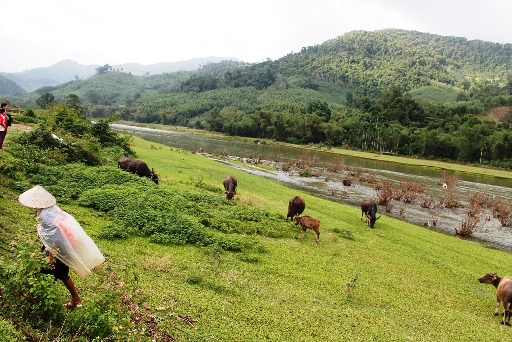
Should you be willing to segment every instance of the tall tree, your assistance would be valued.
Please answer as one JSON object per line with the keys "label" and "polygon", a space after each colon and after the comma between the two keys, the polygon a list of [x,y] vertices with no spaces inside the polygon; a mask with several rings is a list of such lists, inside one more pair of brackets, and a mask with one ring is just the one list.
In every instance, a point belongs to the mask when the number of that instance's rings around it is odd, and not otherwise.
{"label": "tall tree", "polygon": [[53,94],[49,93],[46,93],[42,95],[36,100],[36,103],[40,108],[45,109],[49,108],[51,106],[55,103],[55,97]]}

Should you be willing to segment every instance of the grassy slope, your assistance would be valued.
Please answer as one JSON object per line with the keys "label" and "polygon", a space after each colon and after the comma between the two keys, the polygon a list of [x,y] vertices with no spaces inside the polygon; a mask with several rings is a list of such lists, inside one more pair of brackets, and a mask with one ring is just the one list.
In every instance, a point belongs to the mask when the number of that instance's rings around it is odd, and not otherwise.
{"label": "grassy slope", "polygon": [[[511,275],[512,254],[486,248],[476,243],[454,238],[383,216],[372,230],[361,222],[359,209],[304,194],[307,204],[305,213],[320,218],[321,223],[320,245],[315,245],[312,231],[303,236],[295,225],[289,224],[292,238],[277,239],[258,236],[251,237],[265,247],[259,252],[221,253],[192,246],[166,246],[151,244],[144,238],[135,237],[111,242],[96,237],[97,228],[102,225],[101,214],[71,205],[61,206],[76,217],[107,257],[108,261],[96,273],[106,270],[116,271],[128,288],[138,288],[151,308],[166,307],[166,311],[158,311],[170,333],[180,341],[214,340],[227,341],[260,341],[266,339],[277,341],[366,341],[371,339],[381,341],[440,341],[509,340],[512,329],[499,324],[500,319],[492,315],[495,303],[493,286],[478,283],[477,278],[490,271]],[[238,178],[239,186],[235,202],[251,204],[285,216],[288,199],[297,192],[271,180],[251,175],[197,155],[134,138],[137,155],[158,172],[161,186],[188,189],[199,180],[221,188],[222,177],[231,173]],[[82,279],[74,276],[86,310],[98,284],[98,277],[94,274]],[[22,216],[17,223],[33,229],[33,217],[22,206],[16,214]],[[189,316],[198,320],[193,327],[178,319],[176,315]],[[6,208],[18,207],[13,197]],[[62,295],[67,296],[61,285]]]}
{"label": "grassy slope", "polygon": [[[163,317],[170,317],[170,332],[181,341],[187,340],[260,341],[266,338],[277,341],[339,341],[349,338],[354,341],[379,340],[451,341],[486,340],[507,340],[512,328],[502,326],[492,314],[494,306],[494,287],[478,283],[477,278],[490,271],[510,275],[512,255],[505,252],[488,249],[478,244],[447,236],[383,216],[372,231],[359,220],[360,212],[356,208],[306,195],[307,208],[305,213],[319,218],[321,222],[321,242],[316,246],[311,230],[304,237],[292,222],[288,228],[295,233],[292,239],[275,239],[258,236],[252,238],[265,246],[266,252],[216,254],[192,246],[164,246],[151,244],[140,238],[112,242],[98,240],[99,247],[112,259],[112,267],[123,273],[126,283],[138,279],[137,287],[145,294],[151,307],[168,307]],[[296,192],[274,181],[250,175],[197,155],[136,139],[134,148],[139,156],[159,172],[162,187],[190,188],[190,181],[201,177],[203,182],[220,187],[225,174],[234,174],[239,179],[239,190],[235,201],[252,204],[285,215],[287,200]],[[174,318],[174,313],[199,319],[194,328]],[[79,280],[81,292],[88,293],[92,280]],[[343,238],[351,234],[353,239]],[[82,220],[89,219],[84,213]]]}

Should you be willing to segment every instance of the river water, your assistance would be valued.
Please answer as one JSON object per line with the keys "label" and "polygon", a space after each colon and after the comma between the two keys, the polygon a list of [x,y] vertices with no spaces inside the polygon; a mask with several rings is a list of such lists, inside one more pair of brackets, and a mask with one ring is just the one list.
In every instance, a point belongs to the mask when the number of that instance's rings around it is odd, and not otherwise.
{"label": "river water", "polygon": [[[200,152],[206,156],[250,173],[274,179],[290,187],[309,194],[345,204],[358,207],[363,199],[368,197],[377,198],[380,191],[374,189],[376,183],[388,181],[396,185],[410,182],[424,185],[423,198],[432,200],[432,205],[423,209],[419,204],[394,201],[389,213],[384,206],[379,206],[379,213],[454,236],[455,228],[459,228],[466,216],[470,198],[473,194],[478,193],[500,199],[505,203],[512,203],[512,180],[460,173],[452,176],[446,171],[435,169],[333,154],[323,150],[313,151],[285,146],[256,143],[248,139],[232,139],[193,134],[177,131],[171,131],[115,124],[111,124],[113,129],[153,142],[186,150]],[[471,237],[489,247],[504,250],[512,253],[512,227],[502,227],[498,219],[493,217],[491,208],[483,208],[477,230]],[[448,191],[452,191],[452,195],[461,204],[460,208],[441,208],[435,205],[448,196]],[[307,168],[313,176],[309,177],[302,177],[298,174],[305,169],[294,167],[286,167],[299,160],[312,163]],[[456,177],[458,185],[448,190],[444,189],[441,185],[445,176]],[[275,166],[275,170],[253,167],[255,162]],[[247,167],[229,161],[234,159],[241,160],[252,165]],[[352,184],[348,186],[343,185],[343,179],[351,179]],[[335,172],[326,170],[335,166]]]}

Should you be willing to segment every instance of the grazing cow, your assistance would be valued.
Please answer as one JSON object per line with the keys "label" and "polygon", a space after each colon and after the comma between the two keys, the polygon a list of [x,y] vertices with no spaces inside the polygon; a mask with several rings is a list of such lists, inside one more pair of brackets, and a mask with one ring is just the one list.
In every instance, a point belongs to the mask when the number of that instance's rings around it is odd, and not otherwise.
{"label": "grazing cow", "polygon": [[224,187],[225,189],[226,199],[230,200],[233,199],[234,195],[236,194],[237,182],[236,178],[234,176],[228,175],[230,176],[226,176],[223,182]]}
{"label": "grazing cow", "polygon": [[500,302],[503,302],[504,314],[501,324],[510,325],[510,320],[512,312],[512,277],[508,276],[500,277],[495,273],[489,273],[479,279],[479,282],[482,283],[492,284],[497,290],[496,297],[497,302],[495,311],[493,315],[498,315]]}
{"label": "grazing cow", "polygon": [[298,196],[294,196],[289,200],[288,209],[288,213],[286,219],[287,221],[289,216],[290,217],[290,221],[292,221],[295,215],[301,215],[305,209],[305,202],[302,198]]}
{"label": "grazing cow", "polygon": [[155,174],[153,169],[150,170],[146,163],[140,160],[135,159],[124,156],[118,160],[118,167],[125,171],[135,174],[141,177],[146,177],[157,184],[158,184],[158,176]]}
{"label": "grazing cow", "polygon": [[300,225],[301,227],[302,232],[306,232],[308,228],[313,230],[315,232],[316,236],[316,243],[320,242],[319,241],[319,239],[320,231],[319,233],[320,222],[319,220],[313,217],[305,215],[306,216],[295,216],[295,225]]}
{"label": "grazing cow", "polygon": [[361,217],[361,221],[363,217],[364,214],[366,217],[366,221],[370,228],[374,228],[375,221],[376,222],[380,217],[376,217],[377,210],[377,206],[376,202],[372,199],[366,199],[362,201],[361,206],[361,210],[362,212]]}

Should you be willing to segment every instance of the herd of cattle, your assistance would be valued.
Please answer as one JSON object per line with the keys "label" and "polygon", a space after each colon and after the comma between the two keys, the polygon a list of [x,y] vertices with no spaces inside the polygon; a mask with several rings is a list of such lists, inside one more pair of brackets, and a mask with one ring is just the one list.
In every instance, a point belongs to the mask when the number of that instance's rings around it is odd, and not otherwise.
{"label": "herd of cattle", "polygon": [[[295,219],[295,224],[301,226],[302,232],[306,232],[307,228],[313,230],[316,235],[316,241],[318,244],[320,233],[319,228],[321,223],[318,219],[308,215],[300,216],[305,211],[305,200],[298,196],[294,196],[289,200],[288,209],[288,213],[286,219],[290,218],[290,222]],[[118,160],[118,168],[137,175],[140,177],[146,177],[150,180],[158,184],[158,178],[153,169],[150,170],[147,164],[140,160],[124,156]],[[365,199],[361,204],[361,221],[365,215],[367,225],[373,228],[376,221],[380,216],[376,218],[377,208],[377,203],[371,199]],[[232,200],[236,194],[237,184],[237,179],[231,175],[227,175],[223,181],[223,185],[225,190],[225,195],[228,200]]]}
{"label": "herd of cattle", "polygon": [[[497,303],[494,315],[498,315],[500,303],[502,303],[504,310],[502,324],[510,325],[510,320],[512,313],[512,276],[499,277],[496,273],[489,273],[479,279],[480,283],[492,284],[497,290],[496,297]],[[304,199],[299,196],[294,196],[289,200],[286,220],[295,221],[295,225],[300,225],[303,233],[309,229],[313,230],[316,235],[316,243],[319,243],[320,230],[320,222],[317,218],[307,215],[299,216],[304,212],[306,205]],[[118,167],[125,171],[135,174],[141,177],[146,177],[158,185],[158,178],[153,169],[150,170],[146,163],[140,160],[127,157],[122,157],[118,162]],[[361,221],[365,217],[366,223],[370,228],[374,228],[374,224],[380,218],[380,214],[377,218],[377,203],[372,199],[369,198],[362,201],[361,206]],[[233,200],[237,187],[237,179],[231,175],[227,175],[223,181],[226,199]]]}

